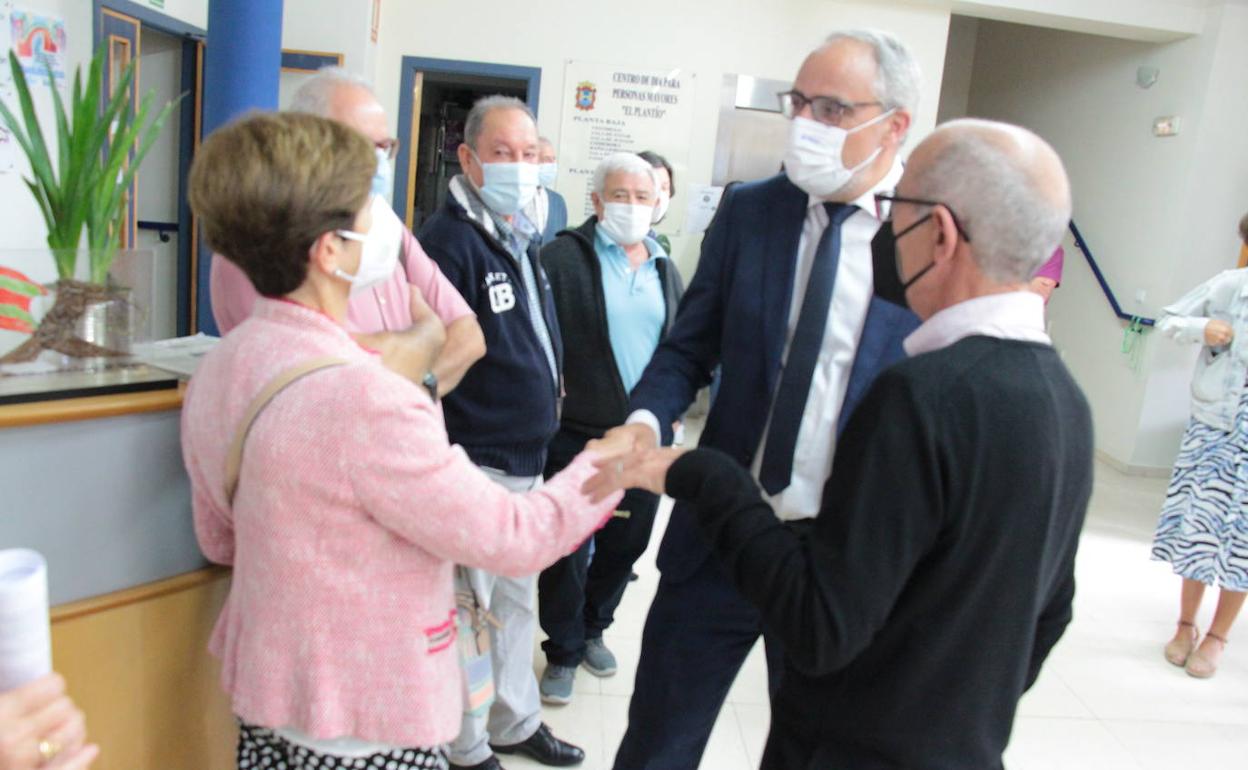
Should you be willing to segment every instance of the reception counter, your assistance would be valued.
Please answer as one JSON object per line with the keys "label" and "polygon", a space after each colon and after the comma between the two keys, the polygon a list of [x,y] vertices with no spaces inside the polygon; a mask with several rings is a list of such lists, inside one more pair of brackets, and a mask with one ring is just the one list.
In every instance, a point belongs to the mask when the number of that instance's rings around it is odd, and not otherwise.
{"label": "reception counter", "polygon": [[182,465],[179,435],[181,387],[171,381],[153,390],[0,406],[0,547],[26,546],[41,551],[48,560],[54,667],[66,677],[71,695],[86,714],[89,734],[103,749],[95,770],[225,770],[234,767],[235,726],[219,684],[217,663],[206,651],[208,637],[228,591],[229,570],[207,564],[198,548],[192,527],[189,484]]}

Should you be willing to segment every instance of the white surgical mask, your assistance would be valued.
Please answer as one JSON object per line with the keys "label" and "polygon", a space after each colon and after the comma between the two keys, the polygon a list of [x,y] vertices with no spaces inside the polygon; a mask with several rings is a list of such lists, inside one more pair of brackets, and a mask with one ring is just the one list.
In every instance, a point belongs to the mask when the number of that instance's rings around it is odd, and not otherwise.
{"label": "white surgical mask", "polygon": [[394,168],[389,156],[388,151],[380,148],[375,148],[377,167],[372,182],[372,193],[383,198],[387,202],[391,202],[394,184]]}
{"label": "white surgical mask", "polygon": [[353,276],[340,268],[334,271],[334,275],[351,283],[350,293],[353,295],[389,280],[397,267],[402,246],[403,224],[395,213],[381,196],[375,195],[371,198],[372,226],[367,236],[343,229],[336,232],[341,237],[362,242],[360,265]]}
{"label": "white surgical mask", "polygon": [[658,199],[653,211],[651,222],[653,224],[658,224],[665,216],[669,208],[671,198],[669,192],[660,190],[658,195]]}
{"label": "white surgical mask", "polygon": [[482,199],[491,210],[502,216],[512,216],[524,208],[533,198],[539,185],[538,164],[524,162],[512,163],[497,162],[482,163],[474,150],[473,154],[483,169],[483,183],[479,191]]}
{"label": "white surgical mask", "polygon": [[824,124],[802,117],[794,117],[791,122],[789,141],[784,160],[785,173],[794,184],[808,194],[817,198],[826,198],[835,194],[851,182],[855,174],[870,165],[883,150],[879,147],[858,165],[850,169],[844,165],[843,150],[848,136],[883,120],[892,114],[894,110],[890,110],[849,130]]}
{"label": "white surgical mask", "polygon": [[556,181],[558,168],[557,163],[553,162],[539,164],[539,184],[544,188],[552,189]]}
{"label": "white surgical mask", "polygon": [[611,240],[622,246],[629,246],[640,242],[649,231],[654,207],[648,204],[638,205],[622,203],[605,203],[604,214],[598,224]]}

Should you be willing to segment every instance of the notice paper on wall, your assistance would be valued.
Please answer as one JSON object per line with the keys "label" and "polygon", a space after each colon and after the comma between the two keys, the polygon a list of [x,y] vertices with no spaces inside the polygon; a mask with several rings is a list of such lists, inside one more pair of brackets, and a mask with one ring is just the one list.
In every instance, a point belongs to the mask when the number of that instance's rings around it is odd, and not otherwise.
{"label": "notice paper on wall", "polygon": [[38,552],[27,549],[0,549],[0,693],[25,684],[51,672],[51,651],[46,560]]}
{"label": "notice paper on wall", "polygon": [[676,213],[680,211],[683,182],[688,179],[688,150],[691,139],[695,74],[679,69],[665,70],[571,60],[566,63],[560,133],[557,145],[559,170],[556,189],[567,200],[569,225],[576,226],[594,213],[590,197],[594,169],[602,159],[613,153],[652,151],[664,157],[671,164],[677,183],[677,199],[671,204],[669,217],[656,229],[674,235],[680,226]]}
{"label": "notice paper on wall", "polygon": [[702,233],[707,229],[716,211],[724,190],[723,187],[707,185],[689,185],[688,201],[683,232],[690,234]]}

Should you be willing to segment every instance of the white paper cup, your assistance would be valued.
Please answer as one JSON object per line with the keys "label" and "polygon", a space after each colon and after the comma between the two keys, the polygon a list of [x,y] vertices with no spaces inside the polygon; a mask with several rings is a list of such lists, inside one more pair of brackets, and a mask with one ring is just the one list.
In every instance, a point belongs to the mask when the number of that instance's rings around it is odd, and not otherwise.
{"label": "white paper cup", "polygon": [[26,549],[0,549],[0,691],[5,691],[25,684],[51,671],[51,651],[46,562],[38,552]]}

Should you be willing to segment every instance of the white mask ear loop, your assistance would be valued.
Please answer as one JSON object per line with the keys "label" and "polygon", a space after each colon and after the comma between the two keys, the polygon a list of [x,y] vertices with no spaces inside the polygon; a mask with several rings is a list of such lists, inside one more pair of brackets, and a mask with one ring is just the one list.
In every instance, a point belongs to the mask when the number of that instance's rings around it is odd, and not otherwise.
{"label": "white mask ear loop", "polygon": [[[346,240],[350,240],[362,243],[367,242],[367,236],[350,230],[341,229],[333,231],[335,235]],[[333,270],[333,275],[349,282],[355,282],[356,276],[346,272],[338,267]]]}
{"label": "white mask ear loop", "polygon": [[[852,134],[871,126],[884,120],[896,112],[896,108],[892,108],[877,116],[851,129],[846,130],[846,134]],[[847,170],[852,174],[856,174],[868,166],[877,159],[882,152],[883,147],[876,147],[876,149],[865,159],[853,168]]]}

